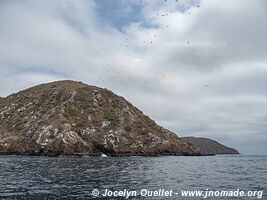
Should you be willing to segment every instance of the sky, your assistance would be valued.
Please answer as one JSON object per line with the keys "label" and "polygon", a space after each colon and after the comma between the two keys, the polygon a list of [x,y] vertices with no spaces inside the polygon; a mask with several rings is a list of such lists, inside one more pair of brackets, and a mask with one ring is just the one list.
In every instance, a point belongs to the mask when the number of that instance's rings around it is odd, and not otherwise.
{"label": "sky", "polygon": [[267,1],[263,0],[186,0],[68,0],[0,0],[0,96],[4,97],[14,92],[42,83],[67,79],[83,81],[87,84],[107,88],[124,97],[140,109],[160,125],[174,132],[179,136],[192,136],[207,137],[237,149],[243,154],[267,154],[267,44],[266,40],[267,30]]}

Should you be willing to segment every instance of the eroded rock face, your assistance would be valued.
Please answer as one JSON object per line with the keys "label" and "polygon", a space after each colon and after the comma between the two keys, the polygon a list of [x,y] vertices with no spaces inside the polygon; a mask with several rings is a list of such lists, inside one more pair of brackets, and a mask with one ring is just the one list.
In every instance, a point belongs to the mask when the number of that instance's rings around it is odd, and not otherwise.
{"label": "eroded rock face", "polygon": [[102,153],[115,156],[136,155],[199,155],[198,151],[193,147],[179,138],[173,133],[159,126],[153,121],[139,110],[123,98],[116,95],[109,90],[87,85],[81,82],[67,81],[59,81],[51,83],[39,85],[9,96],[0,100],[0,153],[5,154],[62,155],[99,155]]}

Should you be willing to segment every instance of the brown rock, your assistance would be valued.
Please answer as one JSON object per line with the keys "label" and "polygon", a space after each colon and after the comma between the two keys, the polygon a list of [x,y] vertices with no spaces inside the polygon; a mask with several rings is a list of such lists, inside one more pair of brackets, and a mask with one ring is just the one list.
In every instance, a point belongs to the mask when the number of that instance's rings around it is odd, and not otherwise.
{"label": "brown rock", "polygon": [[205,155],[215,154],[239,154],[239,152],[235,149],[231,148],[219,143],[218,142],[207,138],[189,137],[183,137],[182,139],[190,143],[198,149],[201,153]]}
{"label": "brown rock", "polygon": [[0,104],[0,154],[7,154],[38,155],[99,155],[102,153],[113,156],[142,155],[199,155],[199,152],[193,147],[179,138],[173,133],[159,126],[152,120],[123,98],[116,95],[109,90],[87,85],[81,82],[69,81],[60,81],[39,85],[1,99]]}

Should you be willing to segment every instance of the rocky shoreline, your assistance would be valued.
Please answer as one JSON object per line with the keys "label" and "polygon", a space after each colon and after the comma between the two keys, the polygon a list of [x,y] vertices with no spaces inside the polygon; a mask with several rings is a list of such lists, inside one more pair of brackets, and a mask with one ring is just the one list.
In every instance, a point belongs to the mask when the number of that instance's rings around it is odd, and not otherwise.
{"label": "rocky shoreline", "polygon": [[[203,154],[199,153],[193,154],[182,153],[172,154],[167,153],[143,154],[101,154],[103,153],[95,154],[78,153],[72,154],[48,154],[30,153],[0,153],[0,156],[37,156],[56,157],[136,157],[134,156],[143,157],[156,157],[175,156],[198,156],[196,157],[203,156],[215,156],[215,154]],[[103,156],[104,155],[106,156]]]}

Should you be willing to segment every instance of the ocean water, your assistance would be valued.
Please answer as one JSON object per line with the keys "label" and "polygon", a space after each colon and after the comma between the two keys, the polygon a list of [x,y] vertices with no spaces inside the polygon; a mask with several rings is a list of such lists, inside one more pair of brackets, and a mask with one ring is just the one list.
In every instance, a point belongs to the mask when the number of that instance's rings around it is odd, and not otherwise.
{"label": "ocean water", "polygon": [[[39,157],[17,156],[0,156],[0,199],[126,199],[126,196],[114,197],[106,197],[102,196],[106,190],[113,192],[116,191],[136,191],[138,195],[129,197],[129,199],[188,199],[192,200],[201,199],[205,197],[182,197],[180,193],[184,190],[199,190],[220,191],[224,190],[263,191],[262,199],[267,200],[267,156],[249,156],[239,155],[225,156],[191,157],[175,157],[171,156],[167,157],[109,157],[105,158],[99,157]],[[172,190],[178,194],[171,196],[146,196],[145,191],[157,191],[160,189],[167,191]],[[259,199],[257,195],[253,197],[226,197],[218,196],[208,197],[205,199]],[[92,192],[95,188],[100,192],[98,197],[93,196]],[[98,191],[94,191],[96,196]]]}

